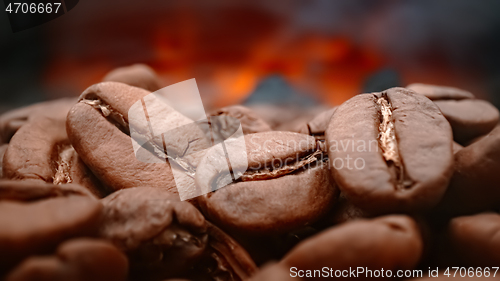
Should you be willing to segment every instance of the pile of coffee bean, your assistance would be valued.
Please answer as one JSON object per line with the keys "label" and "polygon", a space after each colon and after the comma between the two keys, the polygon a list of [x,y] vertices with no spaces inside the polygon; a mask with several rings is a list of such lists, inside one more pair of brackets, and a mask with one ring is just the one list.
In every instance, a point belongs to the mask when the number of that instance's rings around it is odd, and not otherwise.
{"label": "pile of coffee bean", "polygon": [[[0,280],[295,280],[345,276],[353,269],[394,272],[382,277],[402,280],[420,276],[395,276],[398,271],[424,270],[422,277],[428,277],[428,269],[444,270],[449,267],[484,268],[500,267],[500,139],[499,112],[494,106],[466,91],[450,87],[416,84],[375,93],[360,94],[334,108],[319,107],[314,110],[266,105],[249,107],[234,105],[208,112],[208,117],[233,117],[239,120],[247,148],[237,152],[246,155],[245,171],[221,188],[222,175],[221,152],[214,147],[207,149],[201,160],[190,164],[189,176],[195,179],[196,187],[209,193],[181,202],[169,162],[140,161],[132,144],[128,112],[132,105],[165,85],[152,69],[143,64],[114,69],[99,83],[91,86],[78,97],[45,102],[10,111],[0,116]],[[186,117],[172,109],[164,120],[175,125]],[[217,124],[223,133],[228,124]]]}

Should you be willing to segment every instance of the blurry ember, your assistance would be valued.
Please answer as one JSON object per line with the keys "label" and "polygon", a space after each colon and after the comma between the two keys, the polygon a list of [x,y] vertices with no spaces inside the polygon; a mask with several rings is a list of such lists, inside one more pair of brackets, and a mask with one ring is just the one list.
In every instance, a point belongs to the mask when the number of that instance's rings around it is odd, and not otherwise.
{"label": "blurry ember", "polygon": [[[215,108],[241,102],[252,93],[263,79],[273,75],[280,75],[293,88],[326,104],[337,105],[357,94],[371,89],[364,87],[371,77],[383,69],[394,69],[400,79],[400,85],[391,84],[384,87],[401,86],[414,82],[448,85],[464,88],[484,96],[484,83],[479,83],[482,73],[472,70],[456,70],[448,57],[442,56],[440,46],[408,45],[417,39],[412,39],[410,21],[394,24],[395,9],[398,5],[374,5],[377,9],[370,10],[366,7],[334,4],[330,22],[321,23],[321,14],[317,16],[320,23],[309,24],[323,7],[312,7],[298,1],[290,2],[277,1],[271,4],[264,1],[255,1],[243,4],[230,1],[219,1],[215,3],[182,2],[178,3],[155,1],[150,5],[144,5],[137,2],[123,1],[118,9],[112,1],[99,1],[99,4],[86,3],[63,25],[49,25],[49,56],[43,78],[44,84],[55,97],[69,92],[80,93],[89,86],[98,82],[110,69],[139,62],[152,66],[164,80],[164,86],[196,77],[202,95],[208,107]],[[308,11],[314,8],[316,12]]]}

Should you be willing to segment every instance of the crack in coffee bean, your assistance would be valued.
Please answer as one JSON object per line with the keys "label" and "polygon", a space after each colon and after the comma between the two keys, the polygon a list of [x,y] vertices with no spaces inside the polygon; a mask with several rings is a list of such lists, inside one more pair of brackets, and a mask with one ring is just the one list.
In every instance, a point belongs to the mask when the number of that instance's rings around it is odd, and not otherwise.
{"label": "crack in coffee bean", "polygon": [[396,136],[394,118],[392,112],[392,106],[386,93],[383,93],[381,97],[377,99],[377,103],[380,107],[380,112],[381,118],[379,128],[379,132],[378,141],[384,158],[389,167],[394,167],[396,171],[397,183],[397,189],[403,189],[411,187],[412,181],[407,179],[405,172],[404,166],[400,158],[398,144]]}
{"label": "crack in coffee bean", "polygon": [[128,135],[130,134],[129,129],[128,123],[122,114],[113,109],[110,105],[106,104],[100,99],[96,98],[97,99],[84,99],[79,102],[87,104],[100,111],[102,115],[106,118],[112,123],[116,125],[121,131]]}
{"label": "crack in coffee bean", "polygon": [[53,177],[53,183],[57,185],[60,184],[72,183],[73,181],[70,174],[71,166],[71,158],[73,157],[74,149],[72,146],[60,146],[59,149],[58,158],[60,158],[56,161],[57,165],[56,171]]}
{"label": "crack in coffee bean", "polygon": [[[276,178],[299,171],[306,166],[321,160],[325,160],[322,150],[317,150],[309,155],[305,157],[296,160],[294,163],[288,164],[286,160],[291,158],[285,159],[284,164],[276,167],[265,167],[262,169],[252,171],[252,170],[246,172],[242,175],[241,180],[243,181],[247,181],[266,180]],[[318,157],[321,155],[321,158]]]}
{"label": "crack in coffee bean", "polygon": [[[239,178],[232,182],[246,182],[273,179],[300,172],[310,167],[314,167],[322,164],[328,161],[328,155],[324,152],[325,148],[325,144],[321,141],[318,140],[315,151],[310,154],[303,157],[296,156],[295,161],[288,163],[288,160],[294,158],[288,158],[283,161],[278,161],[278,165],[271,163],[270,167],[265,166],[265,167],[257,169],[249,169],[242,174]],[[211,191],[215,192],[224,180],[223,174],[217,176],[213,182]],[[229,172],[233,172],[231,168]]]}

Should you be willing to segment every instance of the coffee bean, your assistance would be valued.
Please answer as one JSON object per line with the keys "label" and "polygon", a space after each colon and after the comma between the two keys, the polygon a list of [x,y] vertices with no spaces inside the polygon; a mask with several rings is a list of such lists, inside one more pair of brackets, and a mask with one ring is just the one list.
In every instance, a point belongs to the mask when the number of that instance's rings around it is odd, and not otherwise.
{"label": "coffee bean", "polygon": [[19,265],[6,277],[5,281],[21,281],[40,280],[44,281],[67,280],[81,281],[94,280],[123,280],[127,280],[128,262],[125,256],[117,249],[112,245],[107,242],[94,239],[83,238],[66,241],[59,246],[55,255],[49,256],[36,256],[28,258]]}
{"label": "coffee bean", "polygon": [[[133,104],[148,95],[149,91],[114,82],[107,82],[94,85],[85,91],[80,98],[78,103],[70,110],[67,120],[67,129],[69,138],[73,146],[83,161],[102,182],[114,190],[144,185],[168,189],[173,193],[177,193],[175,182],[169,165],[164,159],[162,163],[146,163],[136,158],[129,133],[128,111]],[[156,156],[151,154],[150,157],[154,158]]]}
{"label": "coffee bean", "polygon": [[98,197],[102,197],[107,193],[105,189],[81,160],[70,144],[66,133],[65,118],[54,118],[41,115],[25,123],[10,140],[9,147],[5,153],[2,169],[6,178],[22,180],[29,179],[36,179],[56,184],[77,183],[86,187]]}
{"label": "coffee bean", "polygon": [[381,93],[358,95],[347,101],[338,108],[333,116],[326,132],[327,147],[332,174],[342,193],[357,206],[366,211],[373,213],[402,212],[410,212],[429,209],[438,203],[445,191],[452,173],[452,134],[450,126],[437,107],[428,98],[403,88],[393,88]]}
{"label": "coffee bean", "polygon": [[111,71],[103,78],[102,82],[118,82],[126,84],[153,92],[159,90],[161,87],[161,82],[154,70],[148,66],[143,64],[135,64],[130,66],[122,67],[118,68]]}
{"label": "coffee bean", "polygon": [[434,101],[435,100],[454,100],[471,99],[475,98],[473,94],[467,91],[460,89],[452,87],[434,85],[415,83],[407,86],[406,88],[423,95]]}
{"label": "coffee bean", "polygon": [[41,116],[35,120],[28,123],[20,128],[18,132],[14,135],[4,156],[3,170],[6,177],[10,179],[40,179],[46,182],[52,182],[55,172],[60,148],[68,145],[64,119],[59,120]]}
{"label": "coffee bean", "polygon": [[498,172],[500,168],[500,127],[497,127],[483,138],[476,142],[462,149],[455,154],[455,170],[447,191],[442,201],[437,209],[450,215],[469,214],[479,211],[488,210],[500,204],[500,190],[497,188],[500,181],[500,175]]}
{"label": "coffee bean", "polygon": [[410,217],[398,215],[391,215],[369,220],[361,220],[347,223],[326,230],[302,242],[289,252],[280,262],[288,268],[293,267],[302,270],[321,270],[324,266],[336,270],[342,270],[361,267],[376,270],[412,269],[418,264],[423,250],[423,244],[421,235],[416,223]]}
{"label": "coffee bean", "polygon": [[[254,112],[249,108],[242,106],[236,105],[222,108],[213,112],[208,115],[211,116],[230,116],[239,119],[244,135],[249,134],[262,132],[271,131],[271,129],[269,125]],[[231,119],[227,121],[223,118],[218,118],[215,120],[226,121],[224,124],[220,124],[217,128],[224,129],[232,124]],[[237,128],[229,131],[236,131]],[[212,121],[212,127],[214,124]]]}
{"label": "coffee bean", "polygon": [[486,101],[475,99],[474,95],[467,91],[455,88],[422,84],[410,84],[407,88],[424,95],[434,101],[450,124],[453,130],[454,140],[462,144],[466,143],[477,137],[488,133],[495,127],[499,119],[499,111],[492,105]]}
{"label": "coffee bean", "polygon": [[178,197],[164,189],[145,187],[137,187],[117,191],[102,200],[104,207],[102,221],[101,236],[111,241],[121,249],[127,253],[131,262],[131,269],[134,275],[139,275],[145,278],[164,278],[177,276],[195,264],[205,250],[207,244],[206,223],[202,215],[189,203],[179,201]]}
{"label": "coffee bean", "polygon": [[96,235],[102,205],[94,198],[87,196],[76,196],[72,195],[65,197],[58,197],[28,202],[5,200],[0,200],[0,224],[2,227],[0,230],[0,249],[2,249],[2,254],[0,257],[0,271],[7,269],[29,255],[33,254],[42,253],[49,251],[66,239],[78,236]]}
{"label": "coffee bean", "polygon": [[500,262],[500,254],[499,256],[500,242],[497,238],[500,231],[500,215],[497,213],[483,213],[474,215],[462,217],[456,217],[451,220],[447,229],[447,237],[454,255],[457,255],[461,263],[471,266],[490,267],[498,266]]}
{"label": "coffee bean", "polygon": [[[163,189],[142,187],[137,187],[118,191],[104,199],[103,226],[101,230],[101,236],[110,240],[121,249],[125,251],[131,260],[132,275],[139,277],[143,280],[149,278],[154,279],[178,276],[193,277],[196,281],[204,277],[199,274],[209,272],[213,278],[229,275],[231,280],[243,280],[255,272],[256,266],[243,248],[230,237],[215,226],[205,221],[201,213],[188,203],[179,201],[176,196]],[[198,269],[191,272],[187,271],[193,266]]]}
{"label": "coffee bean", "polygon": [[[266,132],[245,136],[246,149],[246,157],[241,157],[239,162],[231,162],[233,171],[239,171],[243,167],[248,166],[248,170],[239,179],[225,187],[217,189],[227,181],[229,176],[220,172],[224,170],[225,161],[216,161],[216,159],[226,159],[222,150],[214,147],[207,153],[197,169],[196,178],[197,187],[203,190],[217,190],[211,193],[198,197],[200,206],[209,219],[224,228],[243,233],[257,233],[261,234],[284,233],[313,222],[327,212],[335,201],[338,191],[334,184],[330,180],[320,145],[314,138],[306,135],[288,132]],[[245,153],[239,149],[236,153]],[[235,160],[239,156],[231,155]]]}
{"label": "coffee bean", "polygon": [[493,129],[497,124],[499,120],[499,112],[493,105],[486,101],[474,99],[464,99],[462,100],[443,100],[435,101],[435,103],[449,122],[452,128],[455,141],[463,144],[479,136],[485,135]]}

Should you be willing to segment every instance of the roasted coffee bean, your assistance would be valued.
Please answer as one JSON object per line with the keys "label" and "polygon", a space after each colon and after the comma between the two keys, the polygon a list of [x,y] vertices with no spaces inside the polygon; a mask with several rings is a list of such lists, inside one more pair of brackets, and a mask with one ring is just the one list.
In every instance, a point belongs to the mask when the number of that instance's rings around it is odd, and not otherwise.
{"label": "roasted coffee bean", "polygon": [[437,107],[428,98],[403,88],[393,88],[381,93],[357,95],[337,108],[326,132],[326,136],[331,172],[342,193],[358,207],[371,213],[408,212],[427,210],[438,203],[445,191],[452,173],[453,156],[452,149],[452,134],[450,126]]}
{"label": "roasted coffee bean", "polygon": [[[238,105],[221,108],[209,114],[209,116],[228,116],[236,118],[240,121],[243,133],[244,135],[249,134],[262,132],[271,131],[270,126],[254,112],[249,108]],[[235,123],[231,121],[234,119],[231,119],[224,123],[222,122],[226,120],[223,118],[216,118],[218,122],[223,124],[214,124],[212,121],[212,126],[217,125],[220,130],[236,131],[239,128],[230,129],[225,128]]]}
{"label": "roasted coffee bean", "polygon": [[500,262],[500,242],[497,237],[500,233],[500,215],[496,213],[484,213],[480,214],[453,218],[450,222],[447,229],[446,237],[450,244],[451,249],[455,255],[463,265],[472,266],[488,267],[497,266]]}
{"label": "roasted coffee bean", "polygon": [[324,139],[324,135],[325,131],[327,128],[331,118],[335,112],[337,108],[338,107],[335,107],[330,109],[319,114],[310,121],[306,123],[301,126],[298,132],[300,133],[307,134],[313,136],[314,136],[319,139]]}
{"label": "roasted coffee bean", "polygon": [[[176,187],[170,166],[164,159],[162,163],[146,163],[136,158],[129,133],[128,111],[133,104],[148,95],[149,91],[115,82],[105,82],[90,87],[82,94],[78,102],[69,112],[67,122],[67,130],[70,141],[83,161],[103,183],[115,190],[144,185],[154,187],[165,188],[173,193],[177,193]],[[168,112],[163,112],[166,119],[172,122],[180,122],[186,118],[172,110]],[[156,156],[151,153],[148,157],[155,158]],[[178,136],[180,140],[184,136]],[[150,152],[144,149],[144,153]]]}
{"label": "roasted coffee bean", "polygon": [[[238,179],[229,185],[208,194],[198,197],[198,202],[205,215],[212,221],[223,228],[242,233],[269,234],[281,234],[309,224],[315,221],[327,212],[335,202],[338,191],[334,183],[330,179],[320,143],[310,136],[289,132],[264,132],[245,136],[246,155],[240,163],[231,163],[233,171],[240,171],[242,166],[248,165],[247,171]],[[197,187],[204,191],[218,188],[228,179],[222,175],[224,161],[215,161],[219,159],[225,159],[223,151],[214,147],[205,155],[196,172],[196,179]],[[238,152],[245,154],[243,149]]]}
{"label": "roasted coffee bean", "polygon": [[435,100],[454,100],[471,99],[475,98],[473,94],[467,91],[458,88],[443,86],[431,85],[427,84],[415,83],[407,86],[406,88],[423,95],[434,101]]}
{"label": "roasted coffee bean", "polygon": [[76,281],[101,280],[105,281],[114,280],[114,281],[127,280],[128,262],[124,254],[107,242],[99,240],[84,238],[66,241],[59,246],[55,255],[49,256],[37,256],[31,257],[25,260],[7,275],[5,281],[62,281],[71,280]]}
{"label": "roasted coffee bean", "polygon": [[105,187],[101,184],[84,163],[83,163],[70,144],[66,133],[65,118],[54,118],[41,115],[36,118],[34,118],[21,127],[12,138],[4,157],[4,161],[2,167],[5,177],[11,179],[36,179],[55,184],[77,183],[86,187],[98,197],[104,197],[107,193]]}
{"label": "roasted coffee bean", "polygon": [[43,253],[51,250],[61,242],[69,238],[80,236],[95,235],[97,231],[102,205],[95,199],[89,196],[72,196],[50,198],[45,200],[41,200],[26,202],[24,197],[23,201],[5,200],[0,200],[0,224],[2,227],[0,230],[0,248],[2,252],[0,256],[0,272],[12,266],[29,255],[34,254]]}
{"label": "roasted coffee bean", "polygon": [[434,101],[450,124],[453,130],[453,134],[455,141],[464,144],[477,137],[488,133],[497,125],[499,118],[499,112],[495,107],[486,101],[475,99],[473,94],[469,92],[460,89],[449,87],[421,84],[410,84],[407,88],[424,95]]}
{"label": "roasted coffee bean", "polygon": [[455,141],[463,144],[477,137],[488,133],[498,124],[499,118],[499,112],[493,105],[486,101],[475,99],[464,99],[459,101],[451,100],[443,100],[435,101],[435,103],[449,122],[452,128]]}
{"label": "roasted coffee bean", "polygon": [[47,116],[53,119],[60,120],[64,120],[69,110],[76,102],[76,98],[63,98],[65,99],[60,99],[36,104],[6,112],[0,116],[0,144],[9,142],[13,135],[25,124],[30,120],[36,119],[42,116]]}
{"label": "roasted coffee bean", "polygon": [[55,185],[36,180],[14,181],[16,180],[0,180],[0,200],[26,201],[26,202],[57,197],[74,195],[87,196],[93,198],[97,198],[89,190],[80,185],[74,184]]}
{"label": "roasted coffee bean", "polygon": [[108,73],[103,79],[103,82],[118,82],[126,84],[153,92],[158,90],[161,88],[161,84],[160,80],[154,70],[148,66],[143,64],[135,64],[129,66],[117,68]]}
{"label": "roasted coffee bean", "polygon": [[67,136],[65,128],[65,119],[54,119],[47,117],[41,116],[21,127],[11,140],[9,147],[4,156],[3,171],[5,176],[10,179],[40,179],[46,182],[52,182],[55,172],[58,159],[55,156],[59,154],[59,147],[67,146]]}
{"label": "roasted coffee bean", "polygon": [[172,277],[178,277],[199,260],[206,248],[208,239],[205,220],[201,213],[189,203],[179,201],[178,197],[162,188],[137,187],[117,191],[102,200],[104,206],[102,227],[100,231],[101,236],[111,241],[128,254],[131,264],[132,274],[140,276],[144,279],[149,278],[154,279]]}
{"label": "roasted coffee bean", "polygon": [[490,209],[500,204],[500,190],[498,187],[500,180],[500,148],[500,127],[497,127],[483,138],[476,142],[462,149],[455,154],[455,170],[447,191],[442,201],[437,209],[451,215],[466,214]]}
{"label": "roasted coffee bean", "polygon": [[321,270],[324,266],[336,270],[342,270],[361,267],[373,270],[397,270],[413,269],[418,263],[423,252],[423,244],[420,232],[414,220],[407,216],[393,215],[381,217],[371,220],[361,220],[347,223],[326,230],[302,242],[289,252],[280,262],[288,268],[294,267],[301,270]]}

